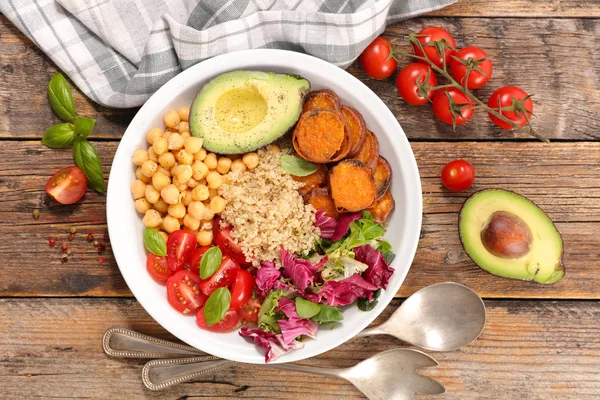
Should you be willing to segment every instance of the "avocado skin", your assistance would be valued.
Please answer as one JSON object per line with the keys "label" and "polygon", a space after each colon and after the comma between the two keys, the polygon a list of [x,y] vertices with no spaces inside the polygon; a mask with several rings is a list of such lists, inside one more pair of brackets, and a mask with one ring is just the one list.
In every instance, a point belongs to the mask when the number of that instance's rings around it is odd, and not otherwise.
{"label": "avocado skin", "polygon": [[[503,189],[485,189],[474,193],[464,202],[459,212],[458,223],[458,232],[463,248],[472,261],[482,269],[494,275],[507,278],[533,281],[542,284],[551,284],[557,282],[563,278],[565,274],[563,259],[564,251],[562,236],[552,221],[544,211],[531,200],[515,192]],[[538,266],[535,271],[528,270],[528,264],[526,259],[499,259],[490,253],[480,241],[478,243],[473,234],[480,238],[481,227],[470,235],[465,235],[465,220],[470,208],[474,208],[472,202],[490,195],[510,196],[517,202],[521,202],[524,209],[531,207],[546,226],[544,228],[554,236],[555,243],[549,245],[552,250],[557,253],[550,262]],[[539,236],[540,227],[528,224],[534,236]],[[516,211],[515,215],[526,221],[523,215]],[[484,222],[493,212],[489,212],[483,219]],[[536,250],[543,244],[537,243]],[[542,269],[547,273],[539,274]],[[498,266],[498,260],[502,261]],[[507,265],[505,269],[502,264]],[[471,241],[475,242],[473,246]],[[543,215],[544,219],[539,213]]]}

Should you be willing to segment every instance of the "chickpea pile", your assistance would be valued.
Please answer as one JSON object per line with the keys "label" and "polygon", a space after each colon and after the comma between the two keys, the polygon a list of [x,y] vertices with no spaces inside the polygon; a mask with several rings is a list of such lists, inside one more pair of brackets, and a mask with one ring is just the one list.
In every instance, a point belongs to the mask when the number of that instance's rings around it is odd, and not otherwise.
{"label": "chickpea pile", "polygon": [[159,128],[152,128],[147,134],[148,150],[136,149],[131,158],[136,167],[136,179],[131,186],[131,191],[137,212],[144,214],[143,221],[145,226],[158,229],[166,241],[169,233],[180,229],[184,226],[195,233],[198,244],[202,246],[210,245],[213,241],[212,223],[215,215],[221,213],[226,205],[226,200],[218,194],[218,189],[225,181],[225,177],[230,171],[239,173],[256,168],[259,161],[257,153],[251,152],[243,155],[219,156],[214,153],[208,153],[202,146],[202,140],[191,135],[189,127],[189,108],[183,108],[178,111],[170,110],[164,116],[165,132]]}

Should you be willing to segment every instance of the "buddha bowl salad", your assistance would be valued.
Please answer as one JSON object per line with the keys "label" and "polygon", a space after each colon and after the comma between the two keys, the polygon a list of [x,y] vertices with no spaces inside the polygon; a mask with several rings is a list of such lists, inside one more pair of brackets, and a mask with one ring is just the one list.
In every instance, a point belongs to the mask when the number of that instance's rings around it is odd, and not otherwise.
{"label": "buddha bowl salad", "polygon": [[234,71],[220,75],[202,88],[191,107],[168,111],[164,116],[164,125],[147,132],[148,149],[137,149],[132,156],[136,178],[131,187],[136,210],[143,215],[145,248],[149,251],[145,267],[153,279],[167,287],[167,300],[174,309],[186,316],[195,316],[199,328],[214,332],[229,332],[235,330],[265,350],[265,361],[269,362],[294,349],[302,348],[305,338],[315,339],[320,325],[343,320],[343,308],[353,304],[366,313],[373,308],[382,289],[386,289],[394,270],[389,265],[394,257],[391,246],[384,238],[384,225],[393,211],[394,201],[389,189],[392,171],[386,160],[380,156],[377,136],[367,129],[361,115],[352,108],[341,104],[337,94],[328,90],[309,92],[310,84],[302,77],[254,71]]}

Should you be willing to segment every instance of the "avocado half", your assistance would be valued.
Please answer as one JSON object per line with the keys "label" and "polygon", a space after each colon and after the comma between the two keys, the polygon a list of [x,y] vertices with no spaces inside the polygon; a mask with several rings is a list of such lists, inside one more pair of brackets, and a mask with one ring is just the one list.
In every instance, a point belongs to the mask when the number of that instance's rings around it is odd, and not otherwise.
{"label": "avocado half", "polygon": [[467,255],[481,268],[495,275],[513,279],[532,280],[539,283],[548,284],[559,281],[564,275],[564,267],[562,262],[563,250],[563,242],[560,234],[551,220],[538,206],[528,199],[516,193],[500,189],[491,189],[477,192],[470,196],[463,205],[459,214],[459,233],[462,244]]}
{"label": "avocado half", "polygon": [[238,70],[221,74],[204,85],[197,95],[190,109],[190,129],[193,135],[203,139],[203,145],[207,150],[222,154],[237,154],[255,150],[274,141],[286,133],[297,121],[301,113],[304,96],[310,89],[309,81],[299,76],[267,72]]}

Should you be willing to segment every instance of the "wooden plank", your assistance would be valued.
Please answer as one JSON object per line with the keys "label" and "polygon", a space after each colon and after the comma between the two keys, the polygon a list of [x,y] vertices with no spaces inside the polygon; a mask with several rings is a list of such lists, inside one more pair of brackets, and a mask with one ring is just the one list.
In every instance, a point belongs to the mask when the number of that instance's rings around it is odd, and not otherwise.
{"label": "wooden plank", "polygon": [[[535,113],[538,117],[534,122],[536,129],[550,139],[595,140],[600,138],[600,83],[599,79],[600,49],[593,40],[600,32],[600,24],[597,20],[581,19],[558,19],[416,18],[388,27],[385,36],[405,40],[408,33],[418,31],[424,26],[434,24],[444,27],[454,34],[460,47],[469,44],[485,48],[494,63],[494,75],[488,87],[480,90],[481,98],[488,98],[495,88],[508,84],[517,85],[536,95]],[[48,105],[45,87],[56,68],[30,41],[26,39],[2,16],[0,22],[0,65],[5,73],[0,74],[0,109],[5,110],[4,118],[0,122],[0,138],[32,139],[41,137],[46,128],[57,122]],[[484,113],[478,113],[472,122],[454,131],[449,127],[435,122],[429,108],[418,109],[405,104],[398,96],[393,79],[375,81],[367,77],[356,62],[348,71],[363,81],[378,94],[397,117],[409,138],[444,140],[504,139],[529,138],[522,134],[517,135],[493,127]],[[120,138],[135,111],[109,109],[93,104],[76,90],[74,95],[77,109],[82,115],[99,118],[92,138]]]}
{"label": "wooden plank", "polygon": [[[215,372],[198,382],[182,384],[161,392],[151,392],[143,388],[140,378],[141,360],[112,359],[103,354],[100,344],[103,333],[109,327],[120,326],[169,340],[174,340],[132,299],[0,299],[0,376],[0,391],[5,398],[59,397],[64,398],[119,398],[126,392],[128,398],[173,398],[338,399],[362,399],[362,395],[348,383],[332,378],[256,367],[240,366]],[[600,305],[594,302],[559,301],[487,301],[488,317],[486,329],[478,340],[461,351],[431,354],[441,365],[422,371],[446,386],[445,399],[543,399],[554,398],[579,400],[596,399],[600,394]],[[381,336],[352,340],[336,349],[302,363],[325,367],[343,367],[352,365],[371,355],[404,344],[389,337]],[[401,302],[396,299],[375,322],[383,322]],[[423,400],[431,397],[417,396]]]}
{"label": "wooden plank", "polygon": [[[600,298],[600,274],[594,273],[600,261],[600,143],[556,143],[548,145],[536,142],[514,143],[418,143],[411,143],[420,168],[424,197],[424,214],[422,236],[414,263],[398,296],[406,296],[428,284],[444,281],[463,282],[485,297],[576,298]],[[88,191],[82,202],[68,207],[49,202],[42,189],[51,172],[72,163],[70,150],[49,150],[37,142],[0,141],[0,152],[7,161],[0,173],[0,217],[3,221],[0,240],[0,296],[130,296],[108,247],[103,256],[107,259],[104,264],[98,264],[98,253],[85,239],[88,232],[101,237],[105,230],[105,200],[103,195]],[[566,279],[556,284],[547,286],[495,277],[479,269],[466,256],[462,250],[457,233],[457,213],[467,196],[476,190],[496,187],[513,190],[525,195],[540,205],[556,223],[565,241]],[[476,184],[466,193],[449,193],[441,187],[439,172],[445,163],[458,156],[474,162],[477,173]],[[51,236],[68,243],[75,256],[67,263],[60,263],[60,248],[48,248],[48,240]],[[113,142],[96,142],[107,175],[117,145]],[[73,243],[66,240],[70,226],[79,228]],[[41,217],[35,221],[31,215],[33,207],[41,207]]]}
{"label": "wooden plank", "polygon": [[460,0],[453,4],[440,10],[429,13],[428,16],[445,17],[499,17],[554,18],[564,17],[571,18],[596,18],[600,16],[600,5],[598,2],[581,0],[571,0],[567,1],[559,0],[547,0],[543,1],[527,0],[513,0],[509,1],[497,0]]}

